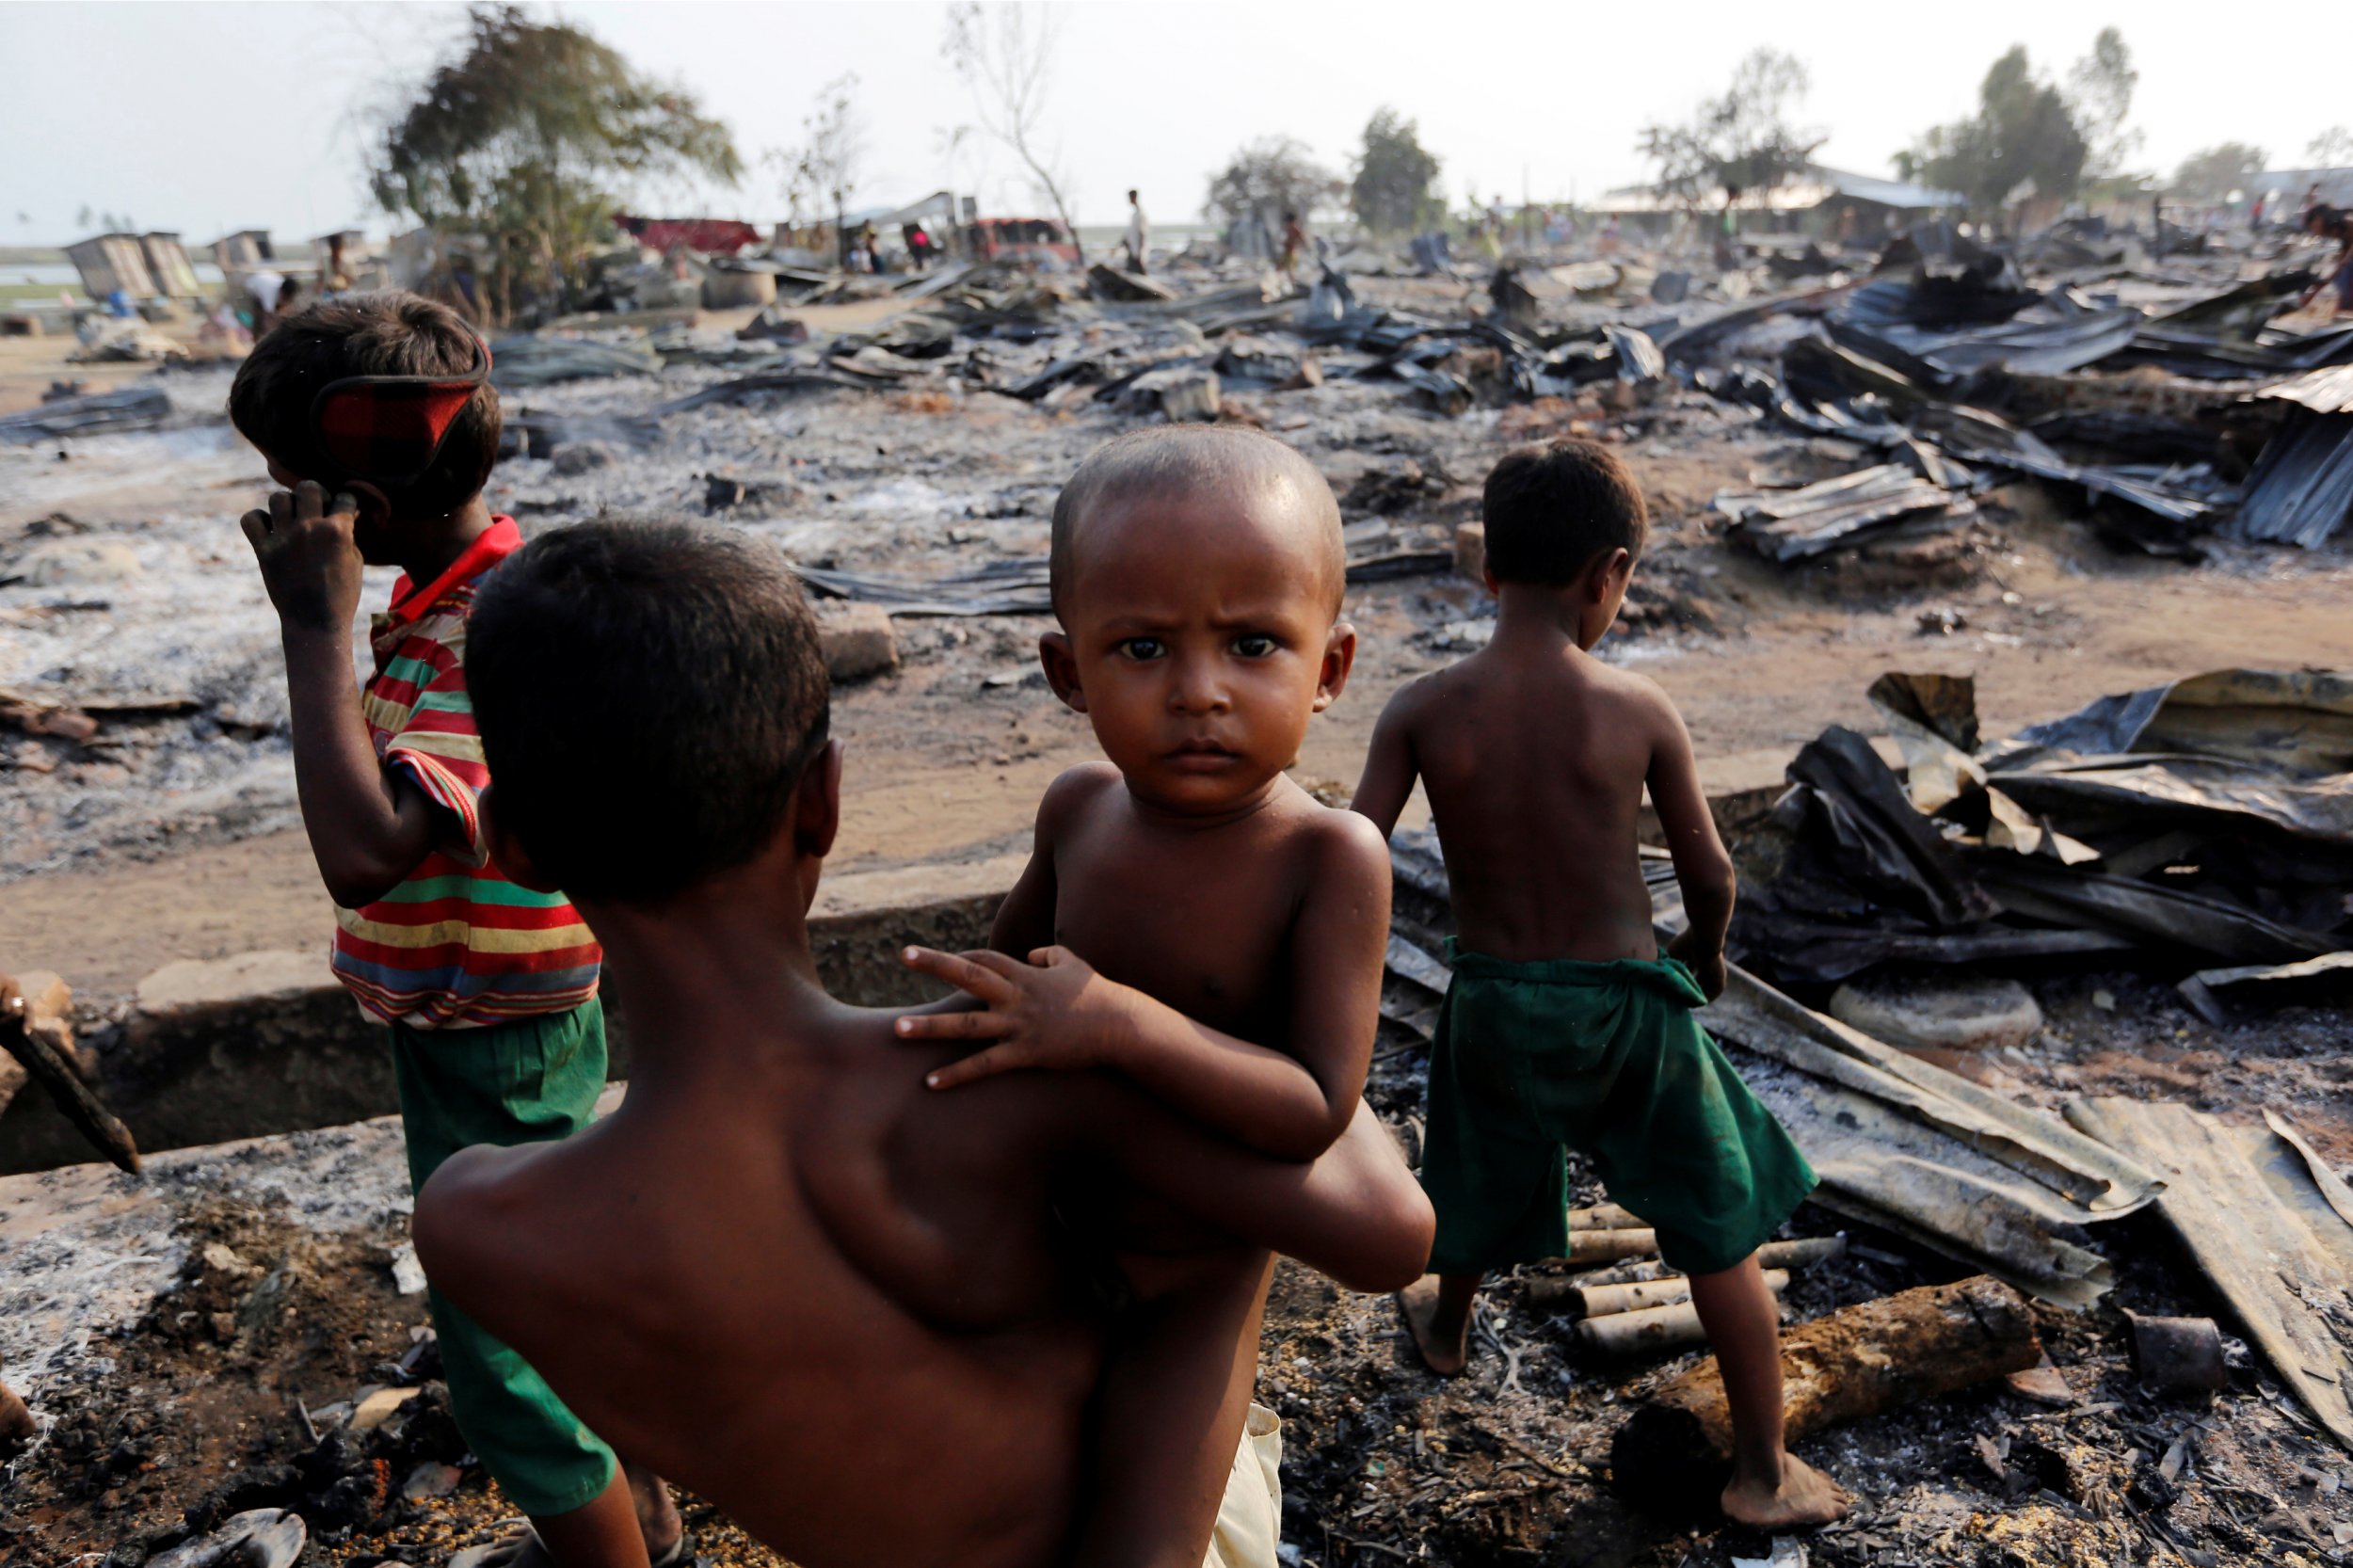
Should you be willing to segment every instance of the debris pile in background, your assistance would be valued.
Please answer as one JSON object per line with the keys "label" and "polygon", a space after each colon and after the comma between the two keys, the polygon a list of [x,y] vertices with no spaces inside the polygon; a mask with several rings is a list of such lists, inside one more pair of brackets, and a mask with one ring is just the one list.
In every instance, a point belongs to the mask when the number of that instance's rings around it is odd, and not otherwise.
{"label": "debris pile in background", "polygon": [[1743,846],[1752,868],[1733,936],[1746,962],[1786,984],[1826,985],[1888,964],[1932,966],[2145,960],[2171,965],[2208,1006],[2217,985],[2251,1000],[2273,966],[2282,983],[2312,986],[2353,972],[2338,955],[2353,948],[2353,682],[2329,673],[2232,670],[2111,697],[1997,744],[1980,745],[1971,684],[1965,679],[1887,675],[1869,693],[1907,759],[1902,777],[1859,733],[1835,726],[1800,752],[1775,821]]}

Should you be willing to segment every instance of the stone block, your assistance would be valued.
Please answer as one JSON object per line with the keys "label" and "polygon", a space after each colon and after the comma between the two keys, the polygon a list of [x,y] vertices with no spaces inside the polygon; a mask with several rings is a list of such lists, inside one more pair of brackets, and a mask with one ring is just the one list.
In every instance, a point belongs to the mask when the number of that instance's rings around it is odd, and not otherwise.
{"label": "stone block", "polygon": [[1887,1044],[1916,1050],[1980,1051],[2025,1045],[2041,1030],[2044,1016],[2032,995],[2018,981],[1964,976],[1899,979],[1880,974],[1839,986],[1828,1007],[1832,1016]]}
{"label": "stone block", "polygon": [[830,680],[840,685],[893,671],[900,663],[895,632],[888,614],[878,605],[830,600],[814,601],[821,648]]}
{"label": "stone block", "polygon": [[713,268],[702,280],[700,294],[701,304],[705,309],[719,310],[772,305],[777,298],[776,275],[768,272],[724,270]]}
{"label": "stone block", "polygon": [[[328,969],[326,952],[269,952],[169,964],[142,981],[124,1028],[86,1061],[85,1076],[96,1093],[125,1124],[143,1151],[153,1151],[350,1122],[396,1109],[385,1030],[368,1020]],[[81,1135],[40,1095],[21,1095],[0,1113],[0,1174],[85,1161],[92,1156]]]}
{"label": "stone block", "polygon": [[1483,583],[1486,567],[1486,555],[1483,522],[1469,521],[1457,524],[1453,543],[1455,569],[1462,576],[1475,583]]}
{"label": "stone block", "polygon": [[28,586],[39,588],[70,587],[121,582],[142,575],[143,567],[128,544],[115,539],[69,537],[44,541],[19,556],[13,566]]}
{"label": "stone block", "polygon": [[1159,388],[1160,405],[1169,423],[1211,422],[1216,420],[1221,404],[1221,384],[1215,373],[1206,370],[1189,370],[1169,373]]}
{"label": "stone block", "polygon": [[[386,1031],[366,1018],[328,970],[324,951],[260,952],[168,965],[141,983],[131,1021],[101,1054],[91,1081],[148,1153],[337,1126],[397,1111]],[[822,981],[833,996],[856,1005],[885,1006],[936,1000],[945,989],[904,967],[899,954],[910,942],[953,952],[985,946],[990,923],[1027,857],[1018,853],[984,861],[920,864],[827,879],[810,919],[810,939]],[[0,1176],[89,1162],[90,1147],[40,1093],[0,1110]],[[609,1077],[626,1078],[631,1058],[628,1001],[619,987],[607,987],[605,998]]]}

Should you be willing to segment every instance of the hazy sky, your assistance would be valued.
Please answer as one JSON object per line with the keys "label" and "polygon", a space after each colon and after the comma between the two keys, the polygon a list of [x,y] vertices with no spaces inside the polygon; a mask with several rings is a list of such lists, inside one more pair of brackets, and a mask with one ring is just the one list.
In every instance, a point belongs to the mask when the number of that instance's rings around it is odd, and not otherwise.
{"label": "hazy sky", "polygon": [[[2039,69],[2062,77],[2105,24],[2121,24],[2141,75],[2132,120],[2147,134],[2139,164],[2169,170],[2187,152],[2224,139],[2250,140],[2291,168],[2323,127],[2353,122],[2343,5],[2296,0],[2263,7],[2259,27],[2219,6],[1894,4],[1871,7],[1698,0],[1626,5],[1376,0],[1188,5],[1103,2],[1055,7],[1062,30],[1048,135],[1072,175],[1081,222],[1120,222],[1131,183],[1161,223],[1195,217],[1210,170],[1250,139],[1289,133],[1339,169],[1371,111],[1386,103],[1418,120],[1424,143],[1443,159],[1446,194],[1585,196],[1646,176],[1632,142],[1643,121],[1681,116],[1760,43],[1794,51],[1812,70],[1804,118],[1829,133],[1822,161],[1876,175],[1924,126],[1968,112],[1986,66],[2011,43],[2025,43]],[[79,236],[84,207],[208,241],[223,230],[260,225],[297,239],[348,224],[387,232],[359,174],[369,128],[456,32],[463,11],[444,5],[0,3],[0,244],[60,243]],[[760,152],[794,143],[821,87],[855,71],[869,148],[858,200],[894,203],[952,183],[1001,214],[1038,206],[1007,152],[968,141],[952,168],[945,132],[974,118],[968,95],[939,55],[944,8],[937,4],[615,4],[543,6],[585,26],[650,72],[685,84],[731,126],[752,170],[737,191],[640,191],[640,209],[775,218],[785,205]]]}

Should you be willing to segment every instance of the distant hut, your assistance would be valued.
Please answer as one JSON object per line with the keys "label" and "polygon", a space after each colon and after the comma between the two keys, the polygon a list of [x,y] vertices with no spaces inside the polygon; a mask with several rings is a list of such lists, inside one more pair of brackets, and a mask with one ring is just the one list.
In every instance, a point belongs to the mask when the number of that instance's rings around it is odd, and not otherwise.
{"label": "distant hut", "polygon": [[67,248],[67,254],[78,270],[86,293],[94,300],[104,301],[119,291],[135,300],[153,297],[158,291],[137,236],[118,232],[97,235]]}
{"label": "distant hut", "polygon": [[202,297],[203,291],[189,257],[177,232],[152,232],[139,238],[141,252],[159,293],[176,299],[195,299]]}
{"label": "distant hut", "polygon": [[232,232],[214,242],[210,248],[215,260],[225,274],[232,275],[262,270],[272,266],[276,260],[269,231],[254,229]]}

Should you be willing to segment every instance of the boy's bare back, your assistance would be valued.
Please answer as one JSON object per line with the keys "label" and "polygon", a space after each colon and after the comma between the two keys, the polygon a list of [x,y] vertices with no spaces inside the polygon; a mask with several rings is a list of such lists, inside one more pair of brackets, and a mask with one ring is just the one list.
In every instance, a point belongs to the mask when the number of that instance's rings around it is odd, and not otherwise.
{"label": "boy's bare back", "polygon": [[812,1030],[762,1030],[747,1016],[731,1074],[638,1084],[639,1104],[568,1142],[517,1156],[471,1151],[452,1162],[417,1211],[418,1239],[443,1288],[465,1293],[489,1330],[526,1352],[591,1428],[735,1514],[745,1528],[809,1568],[857,1562],[1039,1564],[1056,1554],[1073,1509],[1082,1408],[1098,1368],[1101,1343],[1048,1224],[1055,1112],[1084,1080],[1061,1075],[975,1086],[991,1104],[958,1109],[927,1093],[887,1016],[837,1007]]}
{"label": "boy's bare back", "polygon": [[1490,474],[1482,499],[1488,543],[1486,584],[1498,601],[1495,633],[1487,648],[1398,693],[1378,722],[1353,806],[1385,832],[1392,829],[1420,777],[1443,846],[1462,946],[1505,962],[1655,960],[1652,907],[1639,859],[1638,817],[1647,789],[1683,893],[1688,923],[1671,948],[1711,998],[1725,984],[1724,946],[1736,877],[1705,799],[1688,734],[1673,704],[1653,681],[1607,666],[1591,654],[1621,612],[1647,531],[1646,507],[1630,473],[1607,448],[1565,440],[1507,456]]}
{"label": "boy's bare back", "polygon": [[1418,681],[1393,699],[1375,739],[1376,767],[1385,745],[1405,747],[1427,792],[1446,858],[1461,942],[1466,948],[1517,962],[1564,957],[1594,961],[1656,957],[1651,902],[1638,858],[1638,816],[1647,785],[1665,821],[1678,805],[1705,811],[1689,743],[1673,704],[1653,681],[1611,667],[1565,641],[1498,642],[1477,654]]}
{"label": "boy's bare back", "polygon": [[[1379,1122],[1362,1109],[1340,1145],[1315,1167],[1269,1162],[1216,1144],[1102,1074],[1014,1074],[946,1097],[924,1089],[921,1071],[956,1054],[893,1040],[890,1015],[833,1004],[797,976],[762,989],[734,977],[698,987],[640,986],[635,994],[669,1019],[622,1112],[562,1144],[460,1154],[420,1198],[415,1234],[436,1280],[548,1375],[584,1422],[702,1496],[805,1568],[885,1562],[1032,1568],[1063,1558],[1082,1502],[1086,1435],[1103,1370],[1105,1331],[1093,1284],[1098,1263],[1053,1217],[1103,1181],[1142,1187],[1229,1230],[1361,1281],[1400,1267],[1415,1193]],[[1228,1298],[1230,1336],[1256,1322],[1253,1292]]]}

